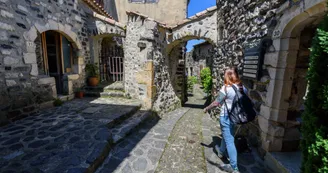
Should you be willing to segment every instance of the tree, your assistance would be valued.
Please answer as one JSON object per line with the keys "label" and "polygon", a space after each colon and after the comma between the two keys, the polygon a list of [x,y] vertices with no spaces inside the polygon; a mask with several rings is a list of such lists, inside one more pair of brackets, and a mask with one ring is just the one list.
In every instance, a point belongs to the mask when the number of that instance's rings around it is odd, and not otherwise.
{"label": "tree", "polygon": [[328,17],[326,16],[318,28],[316,35],[313,39],[311,49],[310,64],[307,76],[309,88],[305,104],[305,111],[302,116],[304,124],[302,126],[303,139],[301,144],[303,155],[302,172],[307,173],[312,173],[316,172],[321,173],[328,173],[328,69],[327,71],[328,63]]}

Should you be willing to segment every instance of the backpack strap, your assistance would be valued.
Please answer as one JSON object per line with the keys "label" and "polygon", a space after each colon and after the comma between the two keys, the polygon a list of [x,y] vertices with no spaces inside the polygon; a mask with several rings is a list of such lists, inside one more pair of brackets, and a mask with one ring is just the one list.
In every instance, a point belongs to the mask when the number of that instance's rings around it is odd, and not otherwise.
{"label": "backpack strap", "polygon": [[[239,100],[238,91],[237,93],[238,89],[235,85],[234,87],[234,84],[232,84],[232,88],[234,89],[235,93],[235,98],[236,96]],[[231,110],[229,112],[229,110],[225,101],[224,100],[226,108],[229,116],[230,118]],[[226,91],[226,86],[225,88],[225,93]],[[243,87],[242,84],[241,86]],[[233,109],[233,104],[232,107]]]}
{"label": "backpack strap", "polygon": [[[231,113],[230,112],[227,105],[225,99],[224,101],[225,105],[228,115],[229,117]],[[227,90],[226,85],[224,89],[225,90],[226,98],[227,96]]]}

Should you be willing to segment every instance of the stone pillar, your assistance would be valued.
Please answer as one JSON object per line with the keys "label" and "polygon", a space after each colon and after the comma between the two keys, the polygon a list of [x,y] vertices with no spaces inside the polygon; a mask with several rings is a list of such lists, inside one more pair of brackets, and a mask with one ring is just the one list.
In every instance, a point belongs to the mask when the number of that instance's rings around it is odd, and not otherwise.
{"label": "stone pillar", "polygon": [[153,98],[156,90],[154,84],[154,75],[153,54],[155,38],[155,30],[157,30],[157,23],[135,16],[129,16],[129,21],[127,27],[127,31],[126,38],[124,46],[124,78],[125,76],[124,84],[125,90],[132,98],[136,98],[142,100],[146,109],[152,109]]}
{"label": "stone pillar", "polygon": [[137,73],[136,76],[136,80],[139,86],[140,93],[139,94],[139,99],[142,99],[144,108],[149,109],[153,108],[152,107],[153,99],[155,95],[156,91],[156,87],[154,85],[154,70],[153,61],[149,60],[151,61],[147,61],[145,65],[142,69],[142,70]]}

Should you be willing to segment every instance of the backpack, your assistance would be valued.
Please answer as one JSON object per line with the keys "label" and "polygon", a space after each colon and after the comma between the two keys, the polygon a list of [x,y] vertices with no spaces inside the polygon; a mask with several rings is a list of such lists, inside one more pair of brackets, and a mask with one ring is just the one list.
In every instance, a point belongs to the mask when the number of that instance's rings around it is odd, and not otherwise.
{"label": "backpack", "polygon": [[226,102],[225,103],[228,114],[230,119],[232,123],[237,124],[245,124],[254,120],[257,114],[253,107],[253,104],[250,98],[244,92],[243,88],[237,88],[236,86],[232,85],[232,87],[234,90],[236,94],[233,100],[231,110],[228,109]]}

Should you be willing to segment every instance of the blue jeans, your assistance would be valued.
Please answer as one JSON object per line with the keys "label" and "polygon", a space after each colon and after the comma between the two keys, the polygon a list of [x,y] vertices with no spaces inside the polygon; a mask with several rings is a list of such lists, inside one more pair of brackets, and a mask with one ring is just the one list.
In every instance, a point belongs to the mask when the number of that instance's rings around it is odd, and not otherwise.
{"label": "blue jeans", "polygon": [[228,115],[224,115],[226,116],[220,116],[220,123],[222,134],[222,138],[221,142],[220,151],[223,155],[224,154],[227,152],[230,159],[230,163],[231,167],[235,170],[238,170],[237,163],[237,153],[234,141],[234,124],[231,123]]}

